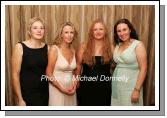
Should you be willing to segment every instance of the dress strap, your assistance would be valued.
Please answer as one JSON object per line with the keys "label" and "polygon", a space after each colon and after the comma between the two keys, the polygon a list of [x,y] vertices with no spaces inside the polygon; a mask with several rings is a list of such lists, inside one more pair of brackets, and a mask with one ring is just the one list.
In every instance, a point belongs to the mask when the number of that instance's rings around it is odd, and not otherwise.
{"label": "dress strap", "polygon": [[114,52],[117,51],[118,53],[118,49],[120,45],[119,44],[117,45],[116,46],[114,50]]}
{"label": "dress strap", "polygon": [[58,46],[56,44],[55,46],[57,50],[59,54],[60,52],[60,50]]}
{"label": "dress strap", "polygon": [[21,42],[17,42],[19,43],[23,46],[25,46],[25,44]]}
{"label": "dress strap", "polygon": [[131,48],[134,49],[136,48],[137,44],[138,44],[142,41],[135,40],[132,45]]}

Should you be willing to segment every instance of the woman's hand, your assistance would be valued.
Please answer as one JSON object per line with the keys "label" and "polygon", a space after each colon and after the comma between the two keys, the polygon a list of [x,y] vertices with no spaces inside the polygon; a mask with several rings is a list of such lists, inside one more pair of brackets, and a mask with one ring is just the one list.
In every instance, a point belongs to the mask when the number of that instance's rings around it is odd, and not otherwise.
{"label": "woman's hand", "polygon": [[69,89],[68,88],[66,93],[69,95],[73,95],[76,91],[77,84],[77,80],[73,80],[73,83],[72,85]]}
{"label": "woman's hand", "polygon": [[72,86],[70,88],[66,88],[64,87],[59,83],[58,82],[59,87],[58,87],[60,91],[64,93],[65,94],[69,95],[73,95],[75,92],[76,91],[77,81],[73,81]]}
{"label": "woman's hand", "polygon": [[131,103],[135,103],[139,102],[140,92],[139,90],[134,89],[131,96]]}
{"label": "woman's hand", "polygon": [[111,67],[114,68],[116,67],[117,63],[113,60],[111,64]]}
{"label": "woman's hand", "polygon": [[68,88],[63,88],[62,86],[61,90],[64,94],[71,95],[73,95],[75,93],[76,89],[76,87],[75,86],[71,86],[73,87],[66,89]]}
{"label": "woman's hand", "polygon": [[18,106],[26,106],[26,104],[24,100],[22,99],[18,101]]}

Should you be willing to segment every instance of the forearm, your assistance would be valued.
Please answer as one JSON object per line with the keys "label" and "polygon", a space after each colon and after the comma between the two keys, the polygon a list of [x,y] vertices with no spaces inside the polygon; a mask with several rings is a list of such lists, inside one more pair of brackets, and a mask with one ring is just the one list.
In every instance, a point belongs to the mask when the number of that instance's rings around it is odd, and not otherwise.
{"label": "forearm", "polygon": [[56,79],[53,75],[52,73],[54,72],[51,72],[47,71],[46,76],[47,74],[47,80],[54,86],[61,91],[62,91],[62,88]]}
{"label": "forearm", "polygon": [[75,80],[77,88],[79,87],[80,76],[81,72],[81,65],[78,65],[74,73],[75,77]]}
{"label": "forearm", "polygon": [[136,89],[140,90],[142,87],[146,77],[146,70],[148,69],[144,68],[142,69],[140,69],[138,76],[138,77],[135,87]]}
{"label": "forearm", "polygon": [[62,88],[56,79],[56,78],[53,79],[49,81],[53,86],[54,86],[61,91],[62,91]]}
{"label": "forearm", "polygon": [[14,76],[13,77],[13,89],[15,94],[17,98],[17,100],[23,100],[21,90],[19,78],[20,77],[16,75]]}
{"label": "forearm", "polygon": [[77,67],[74,72],[74,75],[77,76],[81,74],[81,65],[77,65]]}

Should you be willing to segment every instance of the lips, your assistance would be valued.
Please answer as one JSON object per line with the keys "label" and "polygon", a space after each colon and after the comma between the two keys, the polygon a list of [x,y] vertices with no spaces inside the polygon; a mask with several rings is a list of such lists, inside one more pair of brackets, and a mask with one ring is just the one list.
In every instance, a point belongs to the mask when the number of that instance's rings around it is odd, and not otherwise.
{"label": "lips", "polygon": [[98,33],[94,35],[96,36],[94,37],[99,37],[103,36],[103,34],[99,33]]}
{"label": "lips", "polygon": [[42,34],[35,34],[38,36],[42,36]]}
{"label": "lips", "polygon": [[126,39],[127,36],[125,35],[119,37],[122,39]]}
{"label": "lips", "polygon": [[98,33],[95,35],[100,36],[102,35],[102,33]]}

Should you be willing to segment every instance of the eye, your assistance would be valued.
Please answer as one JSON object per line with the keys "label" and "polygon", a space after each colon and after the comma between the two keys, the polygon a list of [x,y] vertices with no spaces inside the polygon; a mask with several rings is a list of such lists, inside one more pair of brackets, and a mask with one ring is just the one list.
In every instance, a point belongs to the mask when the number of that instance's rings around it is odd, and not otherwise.
{"label": "eye", "polygon": [[124,28],[123,31],[126,31],[128,29]]}
{"label": "eye", "polygon": [[103,28],[100,28],[100,30],[103,30]]}
{"label": "eye", "polygon": [[32,27],[32,29],[37,29],[37,27]]}
{"label": "eye", "polygon": [[74,32],[72,31],[69,33],[74,34]]}
{"label": "eye", "polygon": [[122,31],[121,30],[117,30],[118,33]]}

